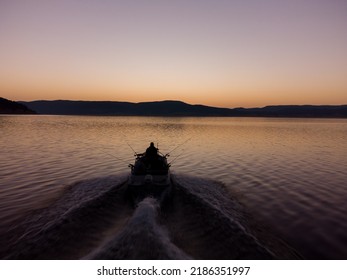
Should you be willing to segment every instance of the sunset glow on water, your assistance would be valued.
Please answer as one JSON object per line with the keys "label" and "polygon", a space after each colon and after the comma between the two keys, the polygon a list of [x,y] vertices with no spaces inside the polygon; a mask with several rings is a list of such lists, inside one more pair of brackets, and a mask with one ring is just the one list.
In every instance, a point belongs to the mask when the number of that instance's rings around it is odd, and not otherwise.
{"label": "sunset glow on water", "polygon": [[5,159],[0,164],[1,186],[1,196],[0,212],[3,229],[14,226],[13,222],[27,216],[30,211],[46,207],[61,196],[68,187],[82,180],[101,178],[99,184],[89,183],[96,193],[103,188],[103,177],[129,174],[130,170],[127,165],[133,162],[133,152],[129,145],[137,152],[144,152],[150,141],[154,141],[162,153],[167,153],[179,146],[169,157],[172,172],[178,176],[191,176],[207,180],[215,180],[223,184],[231,196],[242,202],[260,223],[269,226],[273,232],[278,234],[306,258],[346,258],[344,236],[347,226],[345,222],[346,211],[345,204],[347,197],[346,181],[347,125],[346,120],[302,119],[221,118],[160,118],[132,117],[80,117],[58,116],[4,116],[0,119],[2,135],[0,139],[1,147],[7,147],[1,150],[1,158]]}

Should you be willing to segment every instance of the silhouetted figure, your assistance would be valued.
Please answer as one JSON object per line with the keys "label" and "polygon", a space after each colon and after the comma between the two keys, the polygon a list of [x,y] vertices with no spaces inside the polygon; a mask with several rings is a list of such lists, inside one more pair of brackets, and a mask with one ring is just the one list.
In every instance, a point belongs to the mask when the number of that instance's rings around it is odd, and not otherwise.
{"label": "silhouetted figure", "polygon": [[155,147],[153,142],[151,142],[149,147],[146,150],[146,157],[150,158],[154,158],[158,156],[158,149]]}

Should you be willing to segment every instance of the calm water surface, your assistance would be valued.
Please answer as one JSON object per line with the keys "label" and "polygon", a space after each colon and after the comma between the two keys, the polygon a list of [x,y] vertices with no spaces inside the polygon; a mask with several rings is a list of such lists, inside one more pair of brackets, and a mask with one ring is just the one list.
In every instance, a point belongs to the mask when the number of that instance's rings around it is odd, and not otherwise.
{"label": "calm water surface", "polygon": [[347,120],[331,119],[278,119],[256,118],[159,118],[137,117],[85,117],[63,116],[0,116],[0,219],[2,228],[10,227],[30,210],[39,209],[46,206],[59,197],[67,186],[82,180],[129,172],[127,165],[134,161],[132,148],[138,152],[143,152],[151,141],[155,142],[163,153],[172,152],[169,159],[172,163],[172,170],[176,175],[183,174],[212,179],[222,182],[230,193],[235,196],[256,219],[282,238],[307,258],[347,258]]}

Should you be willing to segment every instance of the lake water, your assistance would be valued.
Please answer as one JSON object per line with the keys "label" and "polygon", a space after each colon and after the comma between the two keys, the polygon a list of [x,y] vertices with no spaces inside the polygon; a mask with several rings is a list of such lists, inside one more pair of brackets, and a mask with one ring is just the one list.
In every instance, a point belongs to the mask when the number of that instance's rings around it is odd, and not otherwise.
{"label": "lake water", "polygon": [[7,234],[31,215],[49,207],[65,194],[67,189],[81,181],[93,182],[94,189],[104,181],[93,178],[109,178],[130,172],[127,164],[134,162],[133,151],[143,152],[152,140],[157,145],[162,153],[170,153],[171,170],[178,178],[186,176],[200,180],[212,180],[222,183],[229,194],[239,202],[253,219],[291,246],[306,259],[347,259],[347,120],[337,119],[287,119],[265,118],[217,118],[105,117],[73,116],[5,116],[0,116],[0,242],[4,245]]}

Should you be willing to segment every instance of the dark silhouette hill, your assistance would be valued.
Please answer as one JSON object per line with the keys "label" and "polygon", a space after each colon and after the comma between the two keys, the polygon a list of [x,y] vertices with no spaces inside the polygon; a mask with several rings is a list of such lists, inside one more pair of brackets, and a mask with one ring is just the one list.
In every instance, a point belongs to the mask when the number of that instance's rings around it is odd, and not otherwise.
{"label": "dark silhouette hill", "polygon": [[200,105],[192,105],[179,101],[169,101],[147,102],[136,103],[124,102],[100,101],[74,101],[59,100],[55,101],[43,101],[21,102],[27,106],[42,114],[73,115],[107,115],[128,116],[132,115],[141,116],[225,116],[230,114],[232,110],[225,108],[219,108]]}
{"label": "dark silhouette hill", "polygon": [[261,108],[256,108],[246,109],[242,108],[234,109],[239,111],[239,116],[260,117],[286,117],[315,118],[347,118],[347,105],[278,105],[276,106],[268,106]]}
{"label": "dark silhouette hill", "polygon": [[86,115],[131,116],[224,116],[247,117],[278,117],[327,118],[347,118],[347,105],[323,105],[319,106],[315,105],[290,105],[268,106],[261,108],[233,108],[235,109],[213,107],[202,105],[193,105],[178,101],[163,101],[135,103],[127,102],[105,101],[79,101],[58,100],[54,101],[43,101],[19,102],[40,114],[73,115]]}
{"label": "dark silhouette hill", "polygon": [[0,97],[0,114],[35,114],[36,112],[28,108],[24,105],[7,99],[3,98]]}

